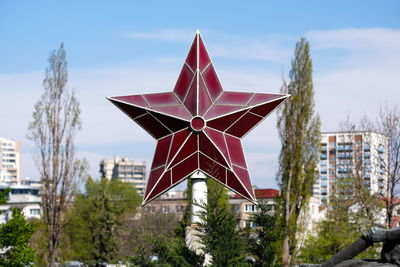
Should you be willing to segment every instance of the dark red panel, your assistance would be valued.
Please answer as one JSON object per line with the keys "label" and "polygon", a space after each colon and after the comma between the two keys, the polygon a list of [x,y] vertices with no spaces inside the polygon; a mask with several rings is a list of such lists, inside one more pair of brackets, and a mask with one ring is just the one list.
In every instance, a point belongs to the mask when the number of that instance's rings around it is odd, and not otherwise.
{"label": "dark red panel", "polygon": [[244,111],[240,111],[217,119],[211,120],[207,122],[207,126],[222,131],[224,131],[240,118],[243,114],[244,114],[249,110],[242,110]]}
{"label": "dark red panel", "polygon": [[221,104],[238,105],[246,105],[254,94],[254,93],[234,92],[232,92],[224,91],[218,99],[217,104]]}
{"label": "dark red panel", "polygon": [[146,101],[144,99],[142,95],[131,95],[129,96],[125,96],[111,97],[111,99],[119,100],[125,102],[138,106],[143,107],[148,107],[148,105]]}
{"label": "dark red panel", "polygon": [[284,101],[286,99],[280,99],[278,100],[252,108],[250,111],[251,112],[264,117],[268,115],[270,113]]}
{"label": "dark red panel", "polygon": [[225,137],[228,149],[232,164],[236,164],[237,165],[244,168],[247,168],[245,158],[243,152],[243,148],[240,139],[227,135],[225,135]]}
{"label": "dark red panel", "polygon": [[207,127],[206,127],[204,131],[212,141],[215,144],[225,157],[225,159],[228,161],[229,165],[231,161],[229,155],[225,140],[224,135],[223,133],[216,131]]}
{"label": "dark red panel", "polygon": [[153,107],[152,109],[163,113],[189,121],[192,117],[192,116],[183,105],[178,105],[176,106],[169,106]]}
{"label": "dark red panel", "polygon": [[171,185],[171,175],[170,171],[168,171],[164,174],[163,174],[157,185],[156,185],[151,193],[147,196],[145,196],[146,202],[150,201],[158,195],[162,193],[168,189]]}
{"label": "dark red panel", "polygon": [[204,172],[208,174],[210,176],[216,179],[225,184],[226,184],[226,169],[201,153],[199,153],[199,157],[200,169]]}
{"label": "dark red panel", "polygon": [[249,192],[249,193],[254,195],[253,192],[252,186],[249,174],[247,170],[234,166],[233,165],[233,169],[235,173],[240,180],[247,189]]}
{"label": "dark red panel", "polygon": [[191,132],[188,130],[183,130],[173,134],[173,139],[169,156],[167,163],[169,163],[176,154],[178,150],[179,150],[190,134]]}
{"label": "dark red panel", "polygon": [[128,116],[133,119],[137,118],[137,117],[147,113],[145,109],[134,106],[120,102],[110,99],[111,102],[119,108]]}
{"label": "dark red panel", "polygon": [[200,133],[199,136],[199,150],[213,160],[224,166],[229,167],[229,165],[226,159],[224,159],[223,152],[218,150],[215,146],[208,138],[204,133]]}
{"label": "dark red panel", "polygon": [[220,82],[217,75],[213,65],[211,65],[202,73],[205,83],[205,84],[210,94],[211,98],[213,101],[220,95],[223,90]]}
{"label": "dark red panel", "polygon": [[184,65],[179,76],[175,86],[174,91],[178,98],[182,101],[183,101],[186,94],[189,88],[190,84],[193,79],[194,75],[192,71],[185,65]]}
{"label": "dark red panel", "polygon": [[168,92],[164,93],[148,94],[143,95],[147,101],[151,106],[162,106],[175,105],[179,104],[179,103],[173,92]]}
{"label": "dark red panel", "polygon": [[[198,135],[196,134],[192,134],[187,140],[184,145],[181,149],[177,151],[176,156],[172,161],[173,162],[169,165],[172,166],[173,166],[177,164],[187,157],[192,154],[198,150]],[[173,156],[172,154],[171,157]]]}
{"label": "dark red panel", "polygon": [[204,85],[203,79],[202,79],[200,75],[199,82],[199,100],[198,98],[199,104],[199,115],[201,116],[205,115],[204,114],[208,109],[211,105],[212,103],[208,93]]}
{"label": "dark red panel", "polygon": [[254,96],[249,103],[249,105],[256,105],[261,103],[268,102],[274,99],[282,97],[284,95],[274,94],[269,94],[255,93]]}
{"label": "dark red panel", "polygon": [[198,76],[196,76],[190,88],[185,100],[184,99],[184,104],[190,113],[194,116],[196,116],[197,112],[197,80],[196,82],[197,77]]}
{"label": "dark red panel", "polygon": [[188,55],[186,59],[186,62],[190,67],[194,72],[197,68],[197,41],[198,35],[196,35],[196,36],[189,51]]}
{"label": "dark red panel", "polygon": [[153,187],[157,182],[160,178],[164,170],[164,168],[160,168],[150,171],[149,177],[147,182],[145,194],[145,199],[148,194],[149,194]]}
{"label": "dark red panel", "polygon": [[227,185],[232,189],[244,197],[248,199],[254,199],[254,197],[253,196],[249,194],[245,188],[240,182],[233,172],[227,171]]}
{"label": "dark red panel", "polygon": [[172,142],[172,135],[170,135],[166,137],[158,140],[157,143],[156,149],[155,151],[151,169],[156,169],[154,168],[160,167],[166,164],[166,163],[168,156],[169,149]]}
{"label": "dark red panel", "polygon": [[190,125],[191,124],[187,121],[182,120],[180,119],[174,118],[170,116],[165,115],[150,111],[147,111],[150,113],[172,132],[175,132],[184,128],[188,128]]}
{"label": "dark red panel", "polygon": [[263,118],[256,115],[249,113],[247,113],[242,117],[225,132],[232,135],[241,138],[253,128],[256,124],[260,122]]}
{"label": "dark red panel", "polygon": [[199,65],[200,71],[204,70],[204,69],[211,61],[206,49],[206,48],[200,35],[199,36]]}
{"label": "dark red panel", "polygon": [[226,114],[232,113],[236,111],[242,110],[244,108],[243,106],[225,105],[213,105],[210,109],[205,115],[204,117],[207,119],[211,119],[219,117]]}
{"label": "dark red panel", "polygon": [[172,183],[176,183],[185,178],[186,178],[196,170],[198,169],[198,153],[196,153],[182,162],[176,166],[172,168]]}
{"label": "dark red panel", "polygon": [[169,134],[171,134],[171,132],[152,116],[149,114],[142,116],[135,120],[136,122],[148,132],[155,138],[158,139]]}

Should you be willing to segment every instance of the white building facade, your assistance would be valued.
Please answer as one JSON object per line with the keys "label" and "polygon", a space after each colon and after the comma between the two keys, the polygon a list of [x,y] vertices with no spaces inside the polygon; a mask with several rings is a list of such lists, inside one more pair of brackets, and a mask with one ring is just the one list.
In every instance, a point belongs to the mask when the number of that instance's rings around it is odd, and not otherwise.
{"label": "white building facade", "polygon": [[0,224],[7,223],[12,217],[12,211],[14,208],[21,209],[23,214],[24,214],[25,218],[30,219],[35,218],[39,219],[41,216],[41,185],[39,181],[27,181],[22,184],[5,185],[5,184],[0,185],[0,191],[5,191],[8,187],[11,190],[8,196],[8,200],[6,204],[0,204]]}
{"label": "white building facade", "polygon": [[16,142],[5,138],[0,137],[0,184],[16,184],[20,183],[20,151],[21,149],[20,142]]}
{"label": "white building facade", "polygon": [[146,182],[146,161],[136,161],[129,159],[125,157],[115,156],[113,160],[111,159],[105,159],[100,162],[100,172],[103,177],[109,179],[117,179],[123,182],[128,183],[134,185],[139,194],[143,195],[145,190]]}
{"label": "white building facade", "polygon": [[386,183],[388,178],[384,168],[388,164],[387,143],[387,138],[380,134],[372,132],[327,132],[321,134],[320,155],[318,166],[318,175],[315,179],[312,191],[314,197],[320,200],[321,204],[327,201],[332,191],[332,187],[336,178],[347,177],[357,177],[363,181],[364,186],[368,188],[370,191],[384,195],[386,191]]}

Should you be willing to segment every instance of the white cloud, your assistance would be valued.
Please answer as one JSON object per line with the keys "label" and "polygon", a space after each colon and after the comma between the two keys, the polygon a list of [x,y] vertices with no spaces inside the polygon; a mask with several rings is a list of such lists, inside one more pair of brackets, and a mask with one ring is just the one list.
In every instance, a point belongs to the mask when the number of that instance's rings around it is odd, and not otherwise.
{"label": "white cloud", "polygon": [[246,154],[248,165],[252,179],[253,184],[260,188],[278,188],[275,177],[278,169],[278,164],[276,151],[272,151],[272,153],[267,152],[255,153],[250,152]]}
{"label": "white cloud", "polygon": [[214,56],[219,57],[235,59],[247,60],[264,61],[278,63],[284,63],[290,60],[290,54],[291,48],[288,48],[287,44],[283,42],[280,37],[275,37],[279,40],[274,40],[270,37],[260,38],[262,39],[242,38],[229,38],[229,37],[225,40],[220,40],[219,42],[211,41],[209,46],[211,51]]}
{"label": "white cloud", "polygon": [[[290,59],[291,47],[287,45],[289,40],[293,42],[293,38],[282,35],[268,35],[257,38],[246,36],[240,36],[207,30],[202,33],[206,33],[207,37],[205,43],[211,52],[213,57],[220,57],[225,58],[247,60],[266,61],[278,63],[283,63]],[[171,29],[159,29],[157,30],[144,32],[126,31],[118,33],[125,38],[148,40],[154,40],[170,42],[189,43],[194,38],[195,32],[194,30]]]}
{"label": "white cloud", "polygon": [[314,49],[323,49],[338,48],[356,51],[361,49],[363,50],[374,51],[378,53],[382,52],[386,53],[388,48],[390,51],[397,50],[400,45],[400,30],[396,29],[378,28],[365,28],[361,29],[353,28],[340,29],[319,31],[311,31],[306,34],[306,37],[312,41]]}
{"label": "white cloud", "polygon": [[[356,119],[364,113],[373,117],[380,104],[386,102],[397,105],[400,98],[400,76],[397,72],[400,68],[399,31],[386,29],[340,29],[338,30],[309,32],[306,36],[310,40],[314,65],[314,77],[316,110],[321,116],[324,130],[336,131],[339,120],[344,119],[349,110]],[[136,144],[149,143],[147,151],[135,151],[137,153],[152,154],[154,150],[154,140],[143,130],[106,100],[105,96],[159,92],[172,90],[184,60],[157,56],[157,58],[148,58],[148,63],[123,64],[105,68],[70,69],[70,85],[75,88],[82,108],[83,129],[76,139],[78,147],[96,147],[96,153],[87,149],[79,154],[86,156],[91,163],[91,175],[98,176],[98,159],[120,153],[109,149],[114,144],[128,144],[134,149]],[[224,36],[217,40],[210,40],[210,56],[220,55],[219,61],[224,62],[224,58],[251,59],[245,65],[238,63],[215,65],[225,90],[249,91],[278,93],[281,83],[281,69],[271,70],[258,64],[252,65],[258,54],[262,60],[278,62],[288,61],[282,66],[288,66],[293,53],[294,38],[270,37],[251,38],[236,36],[228,41]],[[34,104],[43,91],[42,87],[43,71],[30,73],[0,74],[0,88],[1,96],[0,115],[0,125],[8,125],[1,128],[0,136],[22,141],[25,153],[30,152],[31,143],[25,138],[27,126],[31,118]],[[273,178],[276,174],[280,144],[276,129],[276,117],[273,115],[268,118],[243,140],[248,162],[255,185],[264,186],[275,185]],[[167,35],[168,31],[160,31],[159,40],[189,42],[193,37],[194,31],[184,32]],[[22,161],[24,175],[33,176],[34,165],[30,155],[25,154]],[[156,36],[136,35],[148,39]],[[337,50],[342,52],[337,58]],[[150,164],[152,158],[146,158]]]}
{"label": "white cloud", "polygon": [[[306,34],[311,43],[311,47],[316,49],[315,53],[317,60],[313,62],[322,68],[316,70],[314,75],[316,98],[316,107],[322,118],[324,130],[333,130],[337,129],[338,122],[344,119],[349,112],[355,120],[363,115],[374,117],[380,105],[386,102],[392,105],[397,105],[400,98],[400,77],[398,73],[400,66],[400,30],[375,28],[367,29],[344,29],[325,31],[316,31]],[[324,54],[330,54],[329,61],[325,62]],[[340,53],[336,58],[331,56]]]}

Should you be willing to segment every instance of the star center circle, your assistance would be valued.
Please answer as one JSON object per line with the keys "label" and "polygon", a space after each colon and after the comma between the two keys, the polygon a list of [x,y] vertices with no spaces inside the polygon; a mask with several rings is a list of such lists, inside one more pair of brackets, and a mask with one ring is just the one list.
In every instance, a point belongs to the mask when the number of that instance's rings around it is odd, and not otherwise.
{"label": "star center circle", "polygon": [[198,116],[193,118],[192,117],[191,123],[191,127],[194,131],[199,132],[203,130],[206,124],[203,118]]}

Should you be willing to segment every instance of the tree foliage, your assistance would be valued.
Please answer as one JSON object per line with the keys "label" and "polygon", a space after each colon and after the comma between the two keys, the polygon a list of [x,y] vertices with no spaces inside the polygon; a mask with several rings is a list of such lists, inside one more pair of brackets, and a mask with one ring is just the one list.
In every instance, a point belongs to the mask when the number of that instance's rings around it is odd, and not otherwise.
{"label": "tree foliage", "polygon": [[[333,189],[326,207],[326,217],[318,225],[318,229],[316,233],[310,233],[306,241],[305,246],[301,249],[300,258],[303,262],[312,263],[323,263],[340,251],[358,239],[367,228],[369,226],[363,225],[359,218],[360,214],[364,211],[354,207],[357,203],[352,195],[353,187],[353,177],[343,177],[335,179]],[[377,258],[376,248],[370,248],[358,256],[360,258]]]}
{"label": "tree foliage", "polygon": [[377,153],[377,151],[372,151],[379,161],[380,166],[384,171],[383,175],[387,177],[385,189],[387,189],[383,192],[386,214],[386,225],[390,228],[395,226],[393,219],[398,202],[395,200],[399,197],[400,189],[399,191],[400,175],[400,109],[396,106],[390,106],[386,105],[380,107],[380,108],[375,119],[371,119],[365,116],[361,121],[360,125],[363,130],[372,131],[381,134],[382,136],[379,141],[381,144],[386,145],[386,149],[385,153]]}
{"label": "tree foliage", "polygon": [[203,206],[203,211],[200,212],[199,216],[202,221],[198,227],[200,233],[200,237],[204,253],[210,254],[212,258],[212,266],[245,266],[246,258],[246,245],[244,237],[240,233],[237,228],[237,218],[233,213],[228,202],[228,198],[226,189],[212,179],[208,179],[208,200],[207,204]]}
{"label": "tree foliage", "polygon": [[351,187],[352,183],[351,178],[347,177],[344,178],[336,179],[326,207],[326,218],[320,222],[316,233],[310,233],[302,249],[301,248],[300,258],[303,262],[312,263],[320,263],[324,262],[351,243],[357,239],[356,224],[351,222],[351,207],[352,203],[351,198]]}
{"label": "tree foliage", "polygon": [[283,266],[289,266],[291,263],[291,257],[296,247],[295,237],[298,226],[298,218],[302,209],[304,208],[309,198],[314,178],[318,151],[320,134],[319,130],[320,124],[319,117],[314,114],[314,94],[312,76],[312,64],[310,54],[310,50],[308,42],[303,38],[296,45],[295,52],[295,56],[292,62],[292,67],[289,76],[290,80],[289,84],[284,84],[281,91],[286,94],[291,94],[291,97],[284,103],[281,106],[278,113],[278,128],[282,146],[279,159],[280,165],[277,179],[281,190],[281,211],[285,230],[283,234],[282,257]]}
{"label": "tree foliage", "polygon": [[185,239],[178,236],[153,235],[143,235],[142,238],[151,246],[150,253],[146,250],[144,246],[140,246],[135,249],[133,256],[129,257],[129,263],[133,264],[133,266],[148,267],[158,266],[167,267],[199,267],[203,266],[204,259],[204,255],[198,255],[186,246]]}
{"label": "tree foliage", "polygon": [[0,256],[0,266],[19,267],[25,266],[34,260],[34,252],[32,248],[28,246],[29,241],[33,233],[33,224],[26,221],[21,209],[12,209],[12,218],[6,223],[0,226],[0,249],[2,254]]}
{"label": "tree foliage", "polygon": [[36,151],[35,162],[39,172],[42,183],[42,200],[43,216],[47,229],[47,254],[48,266],[53,266],[56,259],[56,251],[62,236],[63,226],[62,220],[68,204],[70,203],[75,192],[78,181],[84,176],[86,168],[86,163],[77,159],[75,155],[74,138],[77,132],[81,127],[79,103],[74,94],[69,92],[67,87],[68,77],[66,55],[63,43],[60,48],[50,53],[49,62],[49,66],[46,70],[45,77],[43,82],[44,92],[35,105],[33,115],[33,120],[30,122],[28,130],[28,138],[34,142],[36,147]]}
{"label": "tree foliage", "polygon": [[9,194],[11,191],[11,189],[9,188],[4,189],[6,190],[0,190],[0,205],[3,204],[5,204],[8,200]]}
{"label": "tree foliage", "polygon": [[276,217],[271,209],[270,205],[260,201],[257,205],[257,212],[251,215],[250,220],[254,223],[255,227],[254,231],[250,233],[250,236],[248,241],[249,253],[254,257],[254,261],[252,266],[259,267],[274,267],[280,266],[278,257],[279,245],[279,241],[281,238],[281,230]]}
{"label": "tree foliage", "polygon": [[117,237],[118,232],[122,230],[121,218],[124,214],[129,213],[132,219],[141,199],[136,190],[132,185],[121,182],[117,180],[108,180],[103,178],[99,181],[88,179],[85,192],[76,195],[74,205],[67,217],[69,223],[66,229],[66,233],[69,239],[74,258],[91,265],[94,266],[103,262],[112,262],[117,260],[119,245]]}

